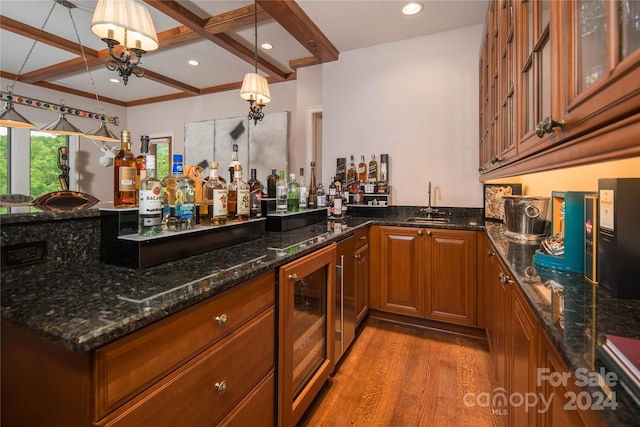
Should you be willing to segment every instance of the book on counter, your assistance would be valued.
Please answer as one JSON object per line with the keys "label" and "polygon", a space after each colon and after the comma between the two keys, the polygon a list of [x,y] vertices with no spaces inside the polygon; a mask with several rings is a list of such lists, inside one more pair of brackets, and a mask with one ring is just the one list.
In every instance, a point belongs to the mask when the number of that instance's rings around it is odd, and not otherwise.
{"label": "book on counter", "polygon": [[618,375],[618,381],[631,395],[638,405],[640,405],[640,340],[616,335],[605,334],[606,340],[598,350],[600,358],[607,368]]}

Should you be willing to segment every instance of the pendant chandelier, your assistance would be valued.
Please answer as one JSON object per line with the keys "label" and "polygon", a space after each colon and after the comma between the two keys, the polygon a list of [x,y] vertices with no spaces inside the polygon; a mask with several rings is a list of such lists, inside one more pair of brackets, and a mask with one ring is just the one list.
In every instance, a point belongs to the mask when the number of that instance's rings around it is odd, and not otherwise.
{"label": "pendant chandelier", "polygon": [[[58,119],[39,130],[43,132],[61,135],[77,135],[84,136],[90,139],[102,141],[120,141],[106,126],[107,123],[118,125],[118,117],[108,117],[102,108],[93,79],[91,75],[86,57],[71,10],[76,7],[67,1],[53,1],[52,7],[39,31],[43,31],[56,5],[60,4],[67,8],[81,51],[87,72],[90,76],[97,102],[102,112],[95,113],[76,108],[66,107],[63,100],[58,104],[13,94],[13,86],[19,79],[26,64],[29,59],[38,40],[39,35],[35,39],[11,85],[7,86],[7,91],[0,92],[1,100],[5,100],[5,107],[0,113],[0,126],[17,128],[33,129],[37,127],[14,109],[15,104],[52,111],[58,113]],[[100,125],[92,131],[84,133],[66,119],[67,114],[82,118],[100,120]]]}
{"label": "pendant chandelier", "polygon": [[[91,30],[107,44],[111,58],[106,63],[106,68],[112,71],[116,71],[126,85],[131,74],[141,78],[144,74],[144,70],[139,66],[142,55],[149,51],[156,50],[159,46],[156,32],[149,11],[144,5],[131,0],[99,0],[92,19]],[[117,55],[114,48],[122,44],[122,50]]]}
{"label": "pendant chandelier", "polygon": [[255,125],[258,121],[263,119],[264,115],[262,109],[267,103],[271,102],[271,96],[266,78],[258,74],[258,49],[257,26],[258,19],[257,4],[257,0],[254,0],[254,7],[255,23],[254,21],[255,51],[254,57],[255,65],[255,72],[245,74],[240,94],[241,97],[250,103],[249,120],[253,120]]}

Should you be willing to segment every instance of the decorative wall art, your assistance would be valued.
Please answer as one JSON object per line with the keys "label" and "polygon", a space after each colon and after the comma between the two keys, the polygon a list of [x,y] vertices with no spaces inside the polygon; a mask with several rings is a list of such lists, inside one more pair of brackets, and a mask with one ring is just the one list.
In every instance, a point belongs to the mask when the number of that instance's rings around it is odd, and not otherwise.
{"label": "decorative wall art", "polygon": [[219,163],[219,173],[228,183],[229,177],[228,167],[231,160],[233,143],[238,144],[238,158],[243,167],[243,179],[246,183],[250,178],[250,169],[257,168],[257,178],[265,185],[272,168],[278,170],[284,170],[286,174],[297,171],[289,171],[289,141],[290,137],[289,122],[289,112],[267,113],[262,121],[255,125],[245,116],[240,117],[185,123],[185,165],[203,165],[202,177],[206,177],[209,173],[208,163],[215,160]]}

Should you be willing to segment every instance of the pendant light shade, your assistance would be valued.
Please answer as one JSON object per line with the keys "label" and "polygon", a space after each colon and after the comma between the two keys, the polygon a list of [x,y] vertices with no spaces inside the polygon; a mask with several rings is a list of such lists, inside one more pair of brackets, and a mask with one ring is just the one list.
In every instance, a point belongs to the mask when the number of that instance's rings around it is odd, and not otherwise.
{"label": "pendant light shade", "polygon": [[253,101],[260,105],[263,105],[271,102],[271,96],[266,78],[256,73],[245,73],[240,95],[242,98],[248,101]]}
{"label": "pendant light shade", "polygon": [[0,126],[7,127],[19,128],[32,129],[37,127],[25,118],[20,114],[13,108],[13,103],[7,102],[4,109],[0,113]]}
{"label": "pendant light shade", "polygon": [[157,36],[152,19],[148,10],[145,6],[132,0],[99,0],[93,15],[91,27],[92,32],[102,39],[108,39],[115,40],[127,48],[139,49],[146,52],[155,50],[159,47]]}
{"label": "pendant light shade", "polygon": [[54,134],[69,135],[81,135],[85,134],[68,121],[64,113],[60,113],[58,119],[40,130],[40,131]]}
{"label": "pendant light shade", "polygon": [[109,129],[104,122],[101,122],[99,127],[83,135],[86,137],[93,140],[103,141],[110,142],[116,142],[120,139],[114,135]]}

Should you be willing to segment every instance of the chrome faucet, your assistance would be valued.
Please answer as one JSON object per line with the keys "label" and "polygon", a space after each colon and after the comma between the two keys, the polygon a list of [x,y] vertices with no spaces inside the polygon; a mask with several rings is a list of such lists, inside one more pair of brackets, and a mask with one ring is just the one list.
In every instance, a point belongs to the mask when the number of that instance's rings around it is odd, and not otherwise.
{"label": "chrome faucet", "polygon": [[425,213],[427,214],[427,218],[431,218],[431,214],[434,213],[438,213],[437,209],[432,208],[431,203],[431,190],[432,184],[430,180],[428,183],[428,207],[424,208],[421,208],[420,211],[421,213]]}

